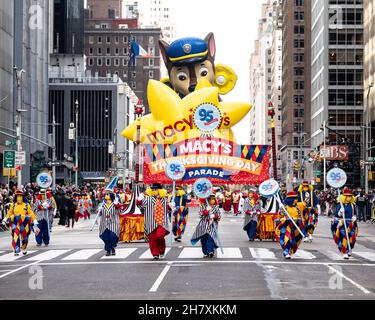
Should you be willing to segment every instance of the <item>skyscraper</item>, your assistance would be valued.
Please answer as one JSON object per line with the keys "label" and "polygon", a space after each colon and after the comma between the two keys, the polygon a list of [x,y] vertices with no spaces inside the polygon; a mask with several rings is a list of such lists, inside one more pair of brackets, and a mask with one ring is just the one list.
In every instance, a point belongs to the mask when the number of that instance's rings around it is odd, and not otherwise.
{"label": "skyscraper", "polygon": [[[312,0],[312,69],[311,114],[312,148],[322,148],[325,138],[328,145],[346,144],[350,148],[349,160],[338,164],[348,173],[348,184],[354,187],[361,181],[360,166],[360,159],[363,130],[363,100],[364,96],[363,87],[363,0],[336,1]],[[334,166],[334,160],[327,163],[327,170]],[[327,125],[326,130],[322,130],[324,123]]]}
{"label": "skyscraper", "polygon": [[[303,159],[309,149],[311,108],[311,91],[310,87],[311,79],[311,30],[311,0],[287,0],[282,2],[283,20],[283,29],[282,36],[283,45],[282,108],[282,146],[281,150],[282,168],[282,181],[286,183],[289,190],[292,186],[292,184],[308,177],[302,166],[305,165]],[[293,170],[293,165],[297,160],[301,169],[298,172]]]}
{"label": "skyscraper", "polygon": [[84,51],[84,0],[54,0],[54,39],[53,52],[60,54],[73,54],[82,55]]}

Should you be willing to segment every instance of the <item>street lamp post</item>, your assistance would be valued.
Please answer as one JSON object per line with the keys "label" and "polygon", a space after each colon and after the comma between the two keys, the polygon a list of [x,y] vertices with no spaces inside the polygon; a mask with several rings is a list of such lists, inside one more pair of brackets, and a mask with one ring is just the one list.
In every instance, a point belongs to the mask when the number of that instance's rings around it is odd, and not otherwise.
{"label": "street lamp post", "polygon": [[79,108],[79,104],[78,100],[76,100],[75,105],[75,130],[76,128],[75,136],[76,140],[75,149],[75,155],[76,153],[75,162],[76,171],[75,180],[75,185],[77,189],[78,187],[78,165],[79,167],[78,158],[78,124]]}
{"label": "street lamp post", "polygon": [[324,192],[327,188],[326,175],[327,168],[326,153],[326,122],[324,119],[323,126],[323,131],[324,149],[323,166],[324,167],[323,170]]}
{"label": "street lamp post", "polygon": [[[22,117],[21,113],[27,111],[21,109],[22,107],[22,94],[23,74],[27,72],[23,69],[18,71],[17,67],[14,67],[16,74],[17,85],[18,97],[16,120],[16,136],[17,152],[23,151],[22,150],[22,141],[21,137],[22,127]],[[18,169],[17,174],[17,187],[20,189],[22,185],[22,171]]]}
{"label": "street lamp post", "polygon": [[363,135],[364,139],[363,144],[364,146],[363,151],[364,149],[363,156],[365,164],[364,169],[365,189],[365,194],[369,194],[369,181],[368,177],[369,171],[369,166],[366,164],[369,158],[369,153],[368,155],[369,148],[369,144],[368,146],[370,136],[370,132],[369,109],[369,103],[371,90],[373,86],[372,82],[368,88],[367,100],[365,112],[364,117],[365,126],[364,127],[364,133]]}

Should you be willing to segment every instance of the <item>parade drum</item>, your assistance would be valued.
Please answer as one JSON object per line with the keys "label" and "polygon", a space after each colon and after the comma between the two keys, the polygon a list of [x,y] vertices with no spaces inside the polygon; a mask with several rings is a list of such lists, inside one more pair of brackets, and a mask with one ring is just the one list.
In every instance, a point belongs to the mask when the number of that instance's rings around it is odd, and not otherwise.
{"label": "parade drum", "polygon": [[274,179],[270,179],[263,182],[259,187],[259,193],[263,196],[268,198],[274,196],[279,190],[279,184]]}
{"label": "parade drum", "polygon": [[193,190],[194,193],[198,198],[205,199],[209,198],[213,190],[213,186],[210,180],[206,179],[199,179],[194,183]]}
{"label": "parade drum", "polygon": [[347,181],[347,177],[346,173],[342,169],[336,168],[331,170],[330,170],[327,175],[327,183],[332,187],[337,189],[341,188],[345,185]]}

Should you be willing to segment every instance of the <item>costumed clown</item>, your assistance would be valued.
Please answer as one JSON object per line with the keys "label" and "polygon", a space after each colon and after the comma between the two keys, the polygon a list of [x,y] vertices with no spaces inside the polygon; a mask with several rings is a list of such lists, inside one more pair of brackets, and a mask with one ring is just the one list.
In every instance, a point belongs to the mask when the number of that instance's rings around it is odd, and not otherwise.
{"label": "costumed clown", "polygon": [[307,233],[307,237],[302,241],[306,242],[313,242],[313,234],[317,226],[318,221],[318,217],[321,212],[320,203],[319,198],[317,197],[312,185],[310,185],[308,181],[303,181],[301,185],[299,186],[298,191],[298,201],[300,202],[304,201],[309,205],[306,212],[305,223],[305,229]]}
{"label": "costumed clown", "polygon": [[244,225],[243,229],[247,234],[249,238],[249,241],[254,241],[256,236],[258,220],[259,220],[259,215],[261,214],[263,205],[260,199],[258,194],[251,190],[248,194],[244,201],[244,205],[243,210],[245,214],[244,221]]}
{"label": "costumed clown", "polygon": [[232,202],[232,194],[229,188],[229,187],[224,191],[223,198],[223,208],[224,212],[228,214],[229,213],[231,212]]}
{"label": "costumed clown", "polygon": [[205,258],[214,258],[216,250],[219,246],[218,231],[218,225],[221,218],[221,214],[217,200],[215,194],[211,194],[209,199],[200,199],[201,205],[200,204],[199,214],[200,220],[196,228],[191,240],[192,245],[196,245],[199,241],[201,242],[203,254]]}
{"label": "costumed clown", "polygon": [[148,241],[151,253],[155,260],[164,258],[166,247],[165,237],[169,234],[168,211],[168,202],[167,191],[162,188],[161,184],[154,184],[146,190],[146,194],[141,194],[137,200],[137,205],[144,210],[144,230],[146,241]]}
{"label": "costumed clown", "polygon": [[49,199],[52,203],[53,204],[51,210],[50,208],[48,215],[49,215],[49,219],[50,233],[52,230],[53,222],[54,218],[56,215],[57,210],[57,206],[54,196],[53,198],[53,193],[51,188],[48,188],[46,193],[47,199]]}
{"label": "costumed clown", "polygon": [[[276,236],[283,250],[283,254],[286,259],[291,259],[292,255],[295,254],[301,242],[303,237],[295,226],[291,219],[288,217],[284,211],[280,211],[280,218],[276,222]],[[307,207],[307,202],[298,202],[298,196],[296,192],[289,192],[284,200],[284,204],[287,211],[299,228],[303,233],[304,225],[304,214]]]}
{"label": "costumed clown", "polygon": [[38,222],[34,213],[31,207],[28,203],[24,194],[21,190],[17,190],[15,194],[15,200],[13,204],[11,204],[9,209],[3,222],[4,226],[9,223],[9,227],[11,232],[12,238],[12,250],[15,256],[18,256],[21,250],[24,255],[28,254],[27,253],[27,249],[30,232],[34,229],[35,234],[38,234],[39,230],[37,226]]}
{"label": "costumed clown", "polygon": [[232,195],[232,202],[234,215],[237,216],[239,213],[239,208],[241,197],[240,190],[235,190],[233,194]]}
{"label": "costumed clown", "polygon": [[115,204],[115,195],[111,189],[107,189],[104,199],[104,203],[100,207],[100,209],[98,213],[101,217],[99,227],[99,235],[100,239],[104,242],[104,248],[106,252],[106,256],[116,255],[115,249],[118,243],[120,234],[120,225],[119,216],[123,207],[121,204]]}
{"label": "costumed clown", "polygon": [[189,210],[187,206],[187,203],[191,202],[191,198],[187,196],[185,192],[181,186],[176,186],[176,192],[174,200],[174,206],[172,207],[173,217],[173,226],[172,228],[176,243],[177,242],[181,242],[183,235],[185,231],[188,219]]}
{"label": "costumed clown", "polygon": [[[331,231],[335,242],[339,250],[343,255],[344,259],[348,259],[351,255],[348,244],[344,222],[346,225],[350,243],[350,248],[353,249],[355,245],[358,233],[357,216],[357,208],[355,204],[355,199],[353,193],[350,189],[346,188],[343,192],[342,197],[342,202],[343,206],[342,208],[339,199],[336,206],[335,215],[331,222]],[[345,213],[345,223],[343,218]]]}
{"label": "costumed clown", "polygon": [[55,209],[55,205],[51,198],[48,198],[45,189],[41,189],[37,195],[37,199],[34,205],[34,209],[38,222],[38,227],[40,231],[36,236],[37,246],[41,246],[44,242],[44,246],[48,246],[50,242],[50,223],[49,212]]}

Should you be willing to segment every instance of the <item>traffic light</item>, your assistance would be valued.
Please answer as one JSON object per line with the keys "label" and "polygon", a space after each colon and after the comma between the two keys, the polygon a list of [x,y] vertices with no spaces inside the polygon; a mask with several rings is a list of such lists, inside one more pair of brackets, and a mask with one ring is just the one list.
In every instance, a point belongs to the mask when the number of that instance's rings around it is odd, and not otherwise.
{"label": "traffic light", "polygon": [[300,165],[298,161],[295,161],[294,164],[294,170],[295,172],[299,172],[300,168]]}

